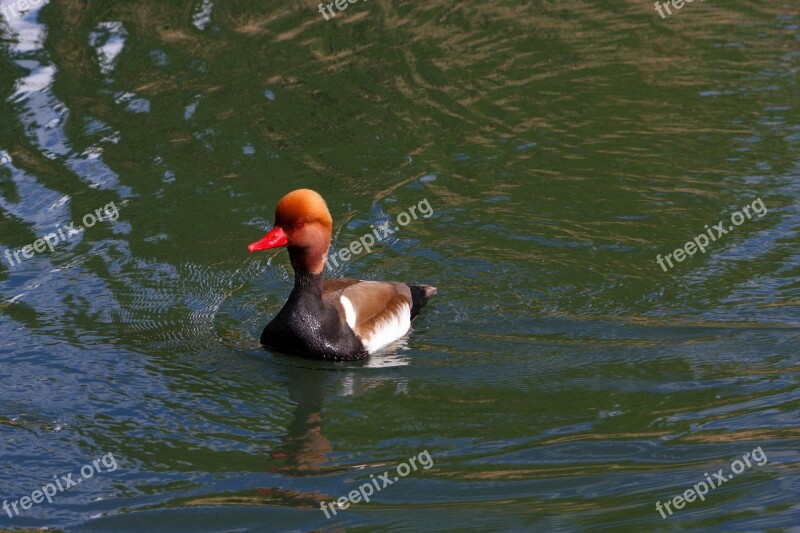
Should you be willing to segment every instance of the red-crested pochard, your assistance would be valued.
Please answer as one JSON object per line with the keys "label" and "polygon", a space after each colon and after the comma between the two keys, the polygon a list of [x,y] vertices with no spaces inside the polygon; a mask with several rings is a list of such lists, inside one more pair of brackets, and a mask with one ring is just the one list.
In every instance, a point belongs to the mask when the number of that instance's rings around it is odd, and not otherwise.
{"label": "red-crested pochard", "polygon": [[288,300],[276,317],[265,327],[260,342],[267,347],[278,351],[322,359],[343,361],[362,359],[408,334],[411,327],[411,320],[417,316],[421,307],[436,294],[436,288],[426,285],[415,286],[397,282],[383,282],[348,279],[323,280],[323,273],[332,235],[332,218],[324,200],[316,191],[301,188],[285,195],[276,206],[274,227],[261,240],[249,245],[248,250],[252,252],[287,246],[295,277],[294,287]]}

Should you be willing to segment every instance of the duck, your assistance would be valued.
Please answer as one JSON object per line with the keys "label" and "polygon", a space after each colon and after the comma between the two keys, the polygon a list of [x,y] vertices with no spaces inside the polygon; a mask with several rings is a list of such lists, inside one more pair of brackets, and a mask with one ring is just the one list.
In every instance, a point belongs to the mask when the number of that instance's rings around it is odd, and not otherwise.
{"label": "duck", "polygon": [[294,273],[294,286],[284,306],[263,330],[260,341],[267,349],[289,354],[332,361],[355,361],[364,359],[408,335],[411,329],[411,321],[418,316],[420,310],[438,292],[435,287],[428,285],[412,285],[400,282],[351,279],[324,279],[324,272],[332,235],[333,220],[325,200],[319,193],[310,189],[296,189],[281,198],[276,206],[274,227],[261,239],[248,245],[250,253],[286,247]]}

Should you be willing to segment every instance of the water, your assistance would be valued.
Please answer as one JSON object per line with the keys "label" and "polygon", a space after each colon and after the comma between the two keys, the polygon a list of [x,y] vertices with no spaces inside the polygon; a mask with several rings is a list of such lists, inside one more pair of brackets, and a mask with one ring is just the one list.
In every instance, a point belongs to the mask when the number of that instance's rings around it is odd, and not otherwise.
{"label": "water", "polygon": [[[786,530],[800,522],[798,343],[800,336],[800,216],[800,10],[795,2],[695,1],[663,20],[648,2],[357,2],[326,22],[314,2],[139,2],[52,2],[4,19],[0,70],[0,253],[12,252],[74,222],[73,234],[13,266],[0,255],[0,499],[13,501],[100,458],[89,479],[12,517],[0,510],[0,527],[100,531],[390,531],[659,529]],[[292,274],[285,251],[248,255],[245,247],[269,229],[275,203],[286,191],[311,186],[325,195],[335,220],[334,247],[338,249],[427,199],[434,214],[411,221],[373,249],[335,268],[332,275],[433,284],[440,290],[405,347],[360,364],[327,365],[266,352],[256,342],[261,329],[288,296]],[[319,508],[427,451],[432,462],[328,519]],[[766,459],[662,519],[655,502],[667,502],[759,448]],[[662,270],[657,261],[746,207],[752,216],[693,256]],[[79,231],[84,216],[111,204],[119,211]]]}

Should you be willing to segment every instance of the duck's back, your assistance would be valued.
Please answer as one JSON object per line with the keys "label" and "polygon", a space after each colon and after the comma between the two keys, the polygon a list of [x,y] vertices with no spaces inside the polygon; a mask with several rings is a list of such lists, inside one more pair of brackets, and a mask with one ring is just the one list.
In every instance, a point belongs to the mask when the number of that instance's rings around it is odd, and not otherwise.
{"label": "duck's back", "polygon": [[360,339],[368,352],[372,353],[409,333],[412,319],[417,315],[419,310],[436,292],[435,288],[427,286],[410,286],[404,283],[390,282],[366,281],[351,279],[334,279],[323,281],[323,300],[337,309],[348,325]]}

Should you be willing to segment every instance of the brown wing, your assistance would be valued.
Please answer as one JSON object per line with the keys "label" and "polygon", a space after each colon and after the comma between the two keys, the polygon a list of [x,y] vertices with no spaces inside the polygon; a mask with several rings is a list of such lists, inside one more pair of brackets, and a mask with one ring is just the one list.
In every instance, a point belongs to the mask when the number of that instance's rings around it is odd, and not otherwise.
{"label": "brown wing", "polygon": [[326,302],[333,303],[333,300],[338,300],[339,297],[344,289],[352,285],[363,282],[361,280],[353,279],[323,279],[323,298]]}
{"label": "brown wing", "polygon": [[[325,280],[323,287],[323,299],[334,305],[351,326],[353,330],[363,341],[368,346],[375,348],[379,345],[388,344],[387,340],[395,340],[406,334],[410,327],[410,318],[412,303],[411,291],[408,285],[395,282],[362,281],[349,279]],[[348,310],[342,305],[342,297],[345,297],[352,307],[355,316],[347,320]]]}

